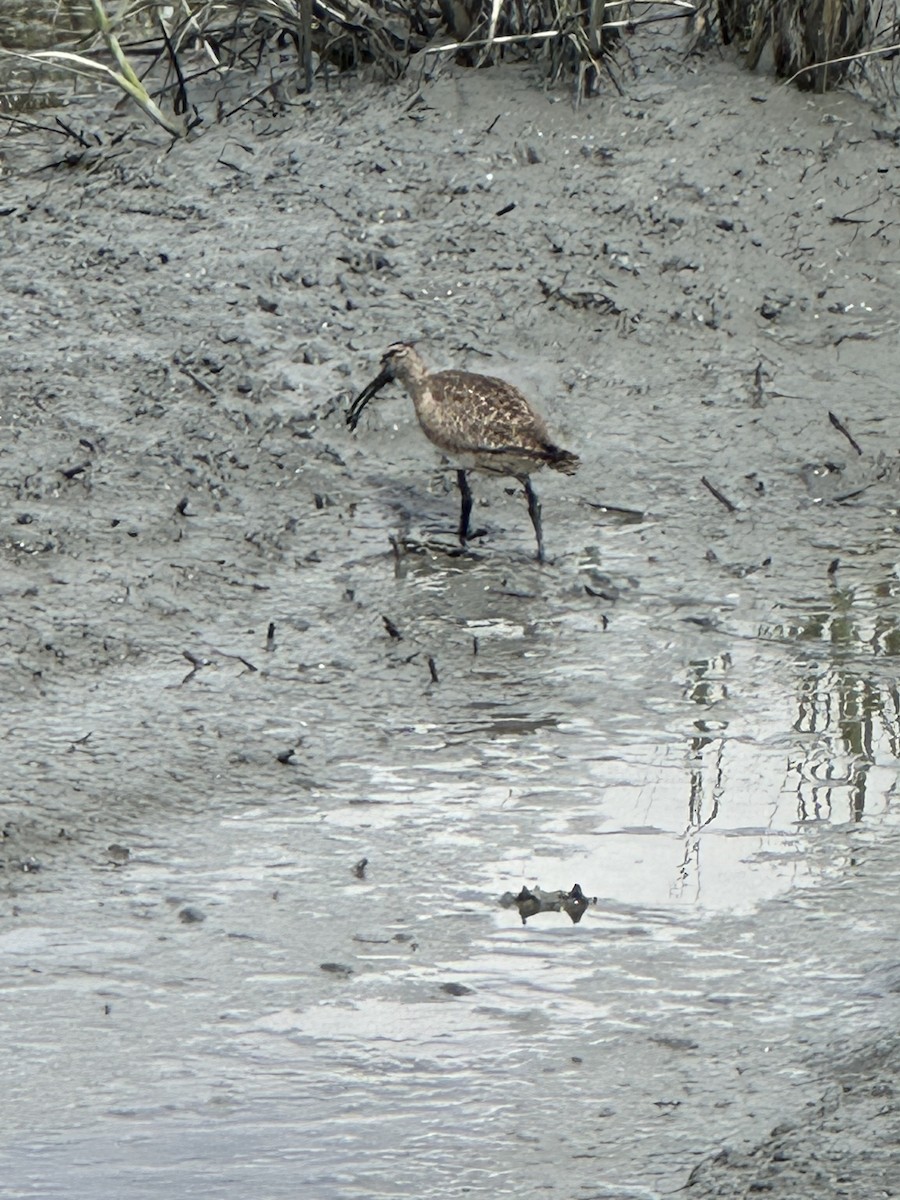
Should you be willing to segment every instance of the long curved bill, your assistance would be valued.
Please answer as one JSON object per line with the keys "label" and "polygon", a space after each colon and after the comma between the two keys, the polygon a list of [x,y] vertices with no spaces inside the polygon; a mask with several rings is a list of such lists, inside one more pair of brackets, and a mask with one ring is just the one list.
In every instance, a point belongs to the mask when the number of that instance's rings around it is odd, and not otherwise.
{"label": "long curved bill", "polygon": [[389,382],[394,378],[394,373],[390,368],[386,368],[355,398],[348,411],[346,420],[351,430],[355,430],[364,408],[375,395]]}

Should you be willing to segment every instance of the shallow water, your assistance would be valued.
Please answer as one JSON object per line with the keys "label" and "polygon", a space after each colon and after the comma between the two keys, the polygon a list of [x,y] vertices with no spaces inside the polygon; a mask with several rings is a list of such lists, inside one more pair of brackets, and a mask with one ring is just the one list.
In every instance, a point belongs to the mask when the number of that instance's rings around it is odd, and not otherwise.
{"label": "shallow water", "polygon": [[[878,921],[864,926],[874,900],[855,893],[851,863],[891,830],[896,745],[885,710],[891,687],[855,663],[871,699],[851,710],[846,675],[815,668],[793,639],[696,632],[675,607],[621,600],[602,631],[594,604],[569,589],[565,567],[518,566],[516,584],[535,596],[501,595],[496,559],[440,570],[441,587],[411,571],[398,581],[390,555],[367,563],[330,632],[328,660],[290,667],[287,632],[255,673],[224,659],[179,686],[190,667],[173,653],[155,676],[124,668],[55,699],[40,762],[19,742],[33,786],[73,789],[62,822],[94,825],[132,850],[125,867],[70,860],[67,847],[11,887],[17,915],[2,938],[7,1019],[20,1033],[4,1101],[22,1133],[3,1173],[10,1194],[154,1196],[189,1186],[208,1195],[294,1195],[298,1186],[327,1196],[545,1193],[563,1182],[570,1196],[656,1194],[711,1143],[775,1123],[786,1094],[798,1108],[816,1096],[816,1073],[801,1045],[819,1027],[869,1033],[873,1016],[866,980],[896,899],[880,896]],[[496,900],[524,882],[566,888],[577,881],[598,900],[576,927],[560,914],[521,921]],[[193,642],[249,656],[246,613],[232,611],[227,626]],[[116,787],[92,799],[91,779],[105,761],[129,763]],[[380,626],[383,609],[405,633],[395,645]],[[277,764],[274,753],[299,741],[296,766]],[[429,685],[424,652],[439,663],[440,684]],[[184,924],[178,914],[195,905],[206,920]],[[790,895],[760,916],[761,901]],[[16,726],[35,727],[26,707]],[[351,872],[366,857],[365,879]]]}

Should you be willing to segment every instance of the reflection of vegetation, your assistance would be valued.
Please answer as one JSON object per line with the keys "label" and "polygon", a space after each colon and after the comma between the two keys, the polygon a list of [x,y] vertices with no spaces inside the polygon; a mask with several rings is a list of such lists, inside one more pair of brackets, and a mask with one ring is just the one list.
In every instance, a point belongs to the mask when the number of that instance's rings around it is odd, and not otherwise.
{"label": "reflection of vegetation", "polygon": [[896,612],[900,585],[892,579],[873,586],[834,586],[831,591],[829,604],[811,612],[794,621],[763,626],[759,636],[780,640],[827,642],[836,648],[844,648],[851,652],[864,652],[879,656],[900,654],[900,613]]}
{"label": "reflection of vegetation", "polygon": [[691,661],[688,680],[685,692],[686,698],[695,703],[707,706],[727,698],[727,687],[724,680],[725,674],[732,665],[732,660],[728,652],[710,659]]}
{"label": "reflection of vegetation", "polygon": [[[818,755],[814,751],[790,766],[797,778],[798,816],[799,820],[826,819],[831,815],[832,795],[836,788],[848,796],[851,820],[860,820],[865,810],[867,778],[876,759],[880,743],[884,742],[891,758],[900,759],[900,691],[894,681],[874,679],[860,673],[843,668],[832,668],[806,676],[801,683],[798,696],[798,716],[793,728],[800,733],[818,735]],[[821,755],[823,742],[827,753]]]}
{"label": "reflection of vegetation", "polygon": [[[795,652],[781,658],[781,679],[773,690],[780,698],[794,690],[796,711],[792,719],[788,703],[782,734],[798,734],[799,750],[789,756],[783,793],[796,794],[796,821],[861,820],[872,805],[868,792],[880,799],[890,794],[890,783],[900,757],[900,685],[885,659],[900,650],[900,620],[896,611],[897,584],[895,580],[877,589],[833,589],[830,609],[817,609],[802,620],[762,629],[762,640],[787,643]],[[726,734],[730,722],[716,708],[729,698],[730,654],[691,661],[682,696],[698,713],[687,741],[689,796],[682,857],[674,882],[677,892],[700,887],[701,848],[706,828],[727,818],[730,799],[747,754],[730,764],[739,773],[729,778],[728,748],[735,748],[734,730]],[[762,745],[763,731],[757,730],[757,741]]]}
{"label": "reflection of vegetation", "polygon": [[[889,658],[900,654],[900,583],[894,578],[877,586],[832,587],[829,604],[820,605],[800,619],[761,628],[759,639],[788,646],[788,654],[780,656],[780,679],[773,679],[773,693],[780,698],[789,695],[783,730],[776,731],[777,743],[792,730],[800,747],[789,756],[783,792],[796,794],[796,821],[861,820],[872,805],[868,792],[880,800],[889,795],[900,757],[900,684]],[[706,828],[728,817],[728,801],[740,783],[741,755],[730,765],[734,774],[729,778],[728,748],[735,748],[734,729],[725,734],[730,722],[716,708],[730,698],[728,676],[733,666],[730,653],[691,661],[682,695],[696,713],[687,742],[689,797],[682,858],[674,882],[677,892],[700,887],[701,848]],[[790,717],[790,692],[794,691],[795,715]],[[762,745],[763,730],[756,730],[757,744]],[[738,740],[746,745],[753,735]]]}
{"label": "reflection of vegetation", "polygon": [[898,732],[898,713],[900,709],[900,696],[897,685],[886,681],[874,681],[843,669],[831,669],[822,674],[809,677],[803,681],[798,699],[798,717],[794,724],[795,731],[807,733],[821,733],[839,729],[845,754],[869,758],[874,757],[874,743],[877,739],[876,727],[880,726],[887,735],[891,756],[900,758],[900,736]]}
{"label": "reflection of vegetation", "polygon": [[[725,738],[698,737],[690,740],[691,763],[689,812],[688,817],[690,827],[697,831],[709,824],[717,817],[723,789],[723,758]],[[714,766],[711,776],[712,780],[710,800],[707,811],[704,805],[704,780],[710,777],[708,758],[712,758]]]}
{"label": "reflection of vegetation", "polygon": [[[689,740],[690,767],[689,831],[697,832],[716,818],[723,789],[723,756],[725,739],[714,735],[717,731],[725,728],[726,724],[703,719],[693,722],[699,735]],[[684,696],[690,701],[708,709],[729,696],[725,678],[732,665],[731,655],[725,653],[710,659],[692,660]],[[709,805],[704,804],[706,781],[712,778],[712,787]],[[714,762],[714,769],[710,775],[710,757]]]}
{"label": "reflection of vegetation", "polygon": [[[692,878],[699,889],[701,836],[703,829],[717,819],[724,790],[724,757],[726,738],[716,735],[727,727],[727,723],[704,717],[693,722],[697,735],[689,739],[688,748],[690,772],[688,822],[685,832],[684,854],[677,871],[677,889],[681,892],[688,887]],[[708,659],[700,659],[691,661],[684,693],[685,699],[707,710],[729,697],[726,676],[732,665],[732,657],[727,653]]]}
{"label": "reflection of vegetation", "polygon": [[[700,855],[702,830],[717,819],[724,786],[724,759],[725,737],[698,736],[689,740],[690,765],[690,786],[688,824],[685,834],[684,854],[677,871],[677,886],[679,891],[685,891],[693,877],[698,888],[700,879]],[[713,703],[714,701],[702,701],[695,693],[690,697],[701,703]],[[692,670],[702,665],[693,662]],[[708,803],[704,803],[709,790]],[[699,727],[706,722],[696,722]]]}
{"label": "reflection of vegetation", "polygon": [[799,820],[829,819],[835,790],[848,797],[850,819],[859,820],[865,811],[867,780],[880,747],[893,759],[900,759],[900,693],[894,679],[863,665],[864,659],[879,665],[882,659],[900,654],[900,615],[897,611],[898,582],[894,578],[874,585],[832,587],[829,606],[818,608],[797,621],[765,627],[762,636],[810,646],[823,643],[829,651],[826,663],[814,658],[802,664],[803,674],[797,689],[798,712],[792,728],[798,733],[817,736],[809,751],[789,766],[796,779]]}
{"label": "reflection of vegetation", "polygon": [[[860,820],[866,811],[872,768],[889,760],[900,760],[900,688],[893,675],[881,669],[884,659],[900,654],[900,618],[897,580],[889,580],[877,586],[833,587],[828,607],[819,607],[795,621],[764,627],[759,634],[765,639],[791,643],[809,650],[795,667],[796,713],[790,727],[803,737],[802,750],[788,760],[788,786],[796,792],[798,821],[832,819],[834,801],[841,799],[841,819]],[[690,790],[687,834],[690,844],[717,815],[724,791],[723,764],[724,739],[715,735],[726,726],[710,716],[693,722],[697,734],[690,739]],[[729,697],[725,676],[732,663],[727,654],[691,663],[684,698],[708,710]],[[814,647],[821,647],[825,655],[814,653]]]}

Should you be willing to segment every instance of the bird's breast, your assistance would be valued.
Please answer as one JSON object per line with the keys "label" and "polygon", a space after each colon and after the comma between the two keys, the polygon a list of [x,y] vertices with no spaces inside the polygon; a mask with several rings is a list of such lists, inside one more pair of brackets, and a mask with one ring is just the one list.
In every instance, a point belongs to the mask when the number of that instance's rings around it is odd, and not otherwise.
{"label": "bird's breast", "polygon": [[455,452],[463,448],[467,441],[458,416],[453,407],[434,394],[431,386],[423,385],[413,395],[418,421],[426,437],[441,449],[448,452]]}

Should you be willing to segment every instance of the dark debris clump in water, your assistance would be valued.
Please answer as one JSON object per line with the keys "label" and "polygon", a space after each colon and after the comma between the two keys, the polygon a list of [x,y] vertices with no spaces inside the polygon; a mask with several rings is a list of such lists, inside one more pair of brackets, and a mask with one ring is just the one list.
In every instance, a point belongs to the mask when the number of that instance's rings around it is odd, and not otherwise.
{"label": "dark debris clump in water", "polygon": [[579,923],[589,905],[597,903],[597,897],[589,898],[584,895],[580,885],[576,883],[568,893],[561,890],[549,892],[539,888],[530,889],[524,886],[516,897],[507,891],[499,900],[503,907],[517,907],[524,925],[530,917],[542,912],[566,912],[574,923]]}

